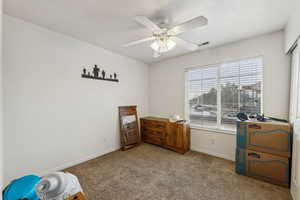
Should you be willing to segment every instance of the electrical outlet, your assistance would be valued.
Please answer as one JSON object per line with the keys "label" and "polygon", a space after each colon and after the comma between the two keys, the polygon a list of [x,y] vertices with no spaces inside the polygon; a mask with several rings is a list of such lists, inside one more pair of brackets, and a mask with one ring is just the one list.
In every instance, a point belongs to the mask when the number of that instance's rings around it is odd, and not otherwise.
{"label": "electrical outlet", "polygon": [[215,139],[213,138],[212,137],[211,142],[212,145],[215,144]]}

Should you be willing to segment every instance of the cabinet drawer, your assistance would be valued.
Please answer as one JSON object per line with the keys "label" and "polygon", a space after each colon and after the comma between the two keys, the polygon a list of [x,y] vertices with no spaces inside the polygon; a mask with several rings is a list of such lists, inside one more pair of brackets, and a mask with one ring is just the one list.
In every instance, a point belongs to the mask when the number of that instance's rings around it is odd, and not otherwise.
{"label": "cabinet drawer", "polygon": [[161,130],[154,130],[150,128],[146,127],[145,128],[144,126],[142,131],[144,135],[151,135],[162,138],[164,137],[164,132]]}
{"label": "cabinet drawer", "polygon": [[278,155],[286,156],[290,157],[291,149],[291,133],[290,126],[278,126],[266,124],[249,124],[248,127],[248,139],[247,137],[248,142],[247,146],[248,148],[256,151],[260,151],[268,153],[272,153]]}
{"label": "cabinet drawer", "polygon": [[148,134],[147,135],[143,135],[144,142],[148,142],[149,143],[158,145],[162,145],[162,138],[152,135]]}
{"label": "cabinet drawer", "polygon": [[143,127],[146,127],[152,129],[158,129],[162,130],[165,129],[166,125],[164,122],[157,121],[147,120],[143,120],[142,123]]}
{"label": "cabinet drawer", "polygon": [[289,176],[290,176],[289,172],[290,168],[289,163],[289,159],[284,157],[254,151],[248,150],[247,151],[247,174],[250,176],[258,178],[275,183],[275,184],[288,185],[289,183]]}
{"label": "cabinet drawer", "polygon": [[244,149],[249,149],[260,152],[268,153],[285,157],[291,157],[292,138],[292,134],[291,125],[287,123],[265,122],[237,122],[237,147]]}

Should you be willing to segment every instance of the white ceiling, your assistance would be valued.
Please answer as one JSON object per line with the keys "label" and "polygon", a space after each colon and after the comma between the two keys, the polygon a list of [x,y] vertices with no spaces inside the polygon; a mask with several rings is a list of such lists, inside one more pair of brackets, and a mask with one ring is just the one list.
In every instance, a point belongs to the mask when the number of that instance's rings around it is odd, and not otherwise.
{"label": "white ceiling", "polygon": [[210,45],[201,48],[206,48],[223,44],[282,29],[285,25],[289,17],[291,0],[4,0],[4,12],[9,15],[23,19],[55,31],[70,35],[74,37],[97,45],[120,54],[134,58],[147,63],[156,62],[167,58],[189,53],[184,49],[177,47],[173,50],[158,58],[153,58],[151,50],[148,43],[130,47],[122,47],[123,44],[149,36],[152,34],[145,28],[133,21],[133,17],[137,15],[145,15],[158,22],[167,18],[172,25],[178,24],[197,16],[202,15],[209,19],[206,27],[199,28],[181,35],[182,38],[195,43],[201,43],[209,41]]}

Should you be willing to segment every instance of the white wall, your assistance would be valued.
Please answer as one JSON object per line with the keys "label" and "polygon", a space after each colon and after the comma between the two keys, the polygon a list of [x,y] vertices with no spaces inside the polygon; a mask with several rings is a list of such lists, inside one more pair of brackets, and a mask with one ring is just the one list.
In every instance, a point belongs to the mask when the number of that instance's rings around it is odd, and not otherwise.
{"label": "white wall", "polygon": [[[83,161],[119,149],[118,106],[127,105],[138,105],[139,116],[147,115],[148,109],[148,66],[142,63],[116,54],[92,45],[20,20],[5,15],[4,20],[4,91],[5,167],[4,165],[6,183],[13,178],[29,173],[43,173],[70,166]],[[81,78],[83,66],[91,65],[97,64],[111,72],[117,72],[120,79],[119,83]]]}
{"label": "white wall", "polygon": [[[0,190],[2,190],[3,186],[3,122],[2,124],[3,118],[2,100],[2,0],[0,0]],[[0,195],[0,200],[2,200],[2,195]]]}
{"label": "white wall", "polygon": [[[284,33],[282,31],[246,40],[233,43],[219,47],[205,50],[193,53],[150,65],[150,114],[156,116],[168,117],[176,113],[184,116],[184,98],[185,88],[184,71],[186,67],[197,66],[204,66],[210,64],[257,56],[263,56],[264,60],[264,97],[263,99],[264,111],[266,115],[281,118],[288,119],[290,74],[289,57],[284,54]],[[235,151],[235,135],[231,135],[200,130],[192,130],[192,149],[201,151],[229,159],[234,159]]]}
{"label": "white wall", "polygon": [[285,51],[288,52],[288,51],[296,41],[296,40],[300,35],[300,1],[298,0],[293,0],[293,7],[292,5],[293,10],[292,10],[290,18],[287,25],[286,24],[285,33]]}

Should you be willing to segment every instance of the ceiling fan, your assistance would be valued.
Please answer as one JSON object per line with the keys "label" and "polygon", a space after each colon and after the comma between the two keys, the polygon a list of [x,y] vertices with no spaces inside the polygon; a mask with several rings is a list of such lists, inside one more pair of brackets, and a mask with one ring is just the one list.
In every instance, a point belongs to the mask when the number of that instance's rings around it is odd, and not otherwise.
{"label": "ceiling fan", "polygon": [[134,41],[124,45],[125,48],[131,46],[150,41],[155,41],[150,45],[153,50],[153,57],[158,57],[162,54],[173,49],[177,45],[181,46],[190,51],[194,51],[198,49],[199,45],[186,41],[177,36],[180,34],[196,28],[198,28],[207,25],[208,21],[205,17],[201,16],[197,17],[178,25],[174,27],[168,28],[168,23],[163,23],[158,25],[145,16],[136,16],[134,19],[135,21],[149,29],[152,33],[152,36],[140,40]]}

